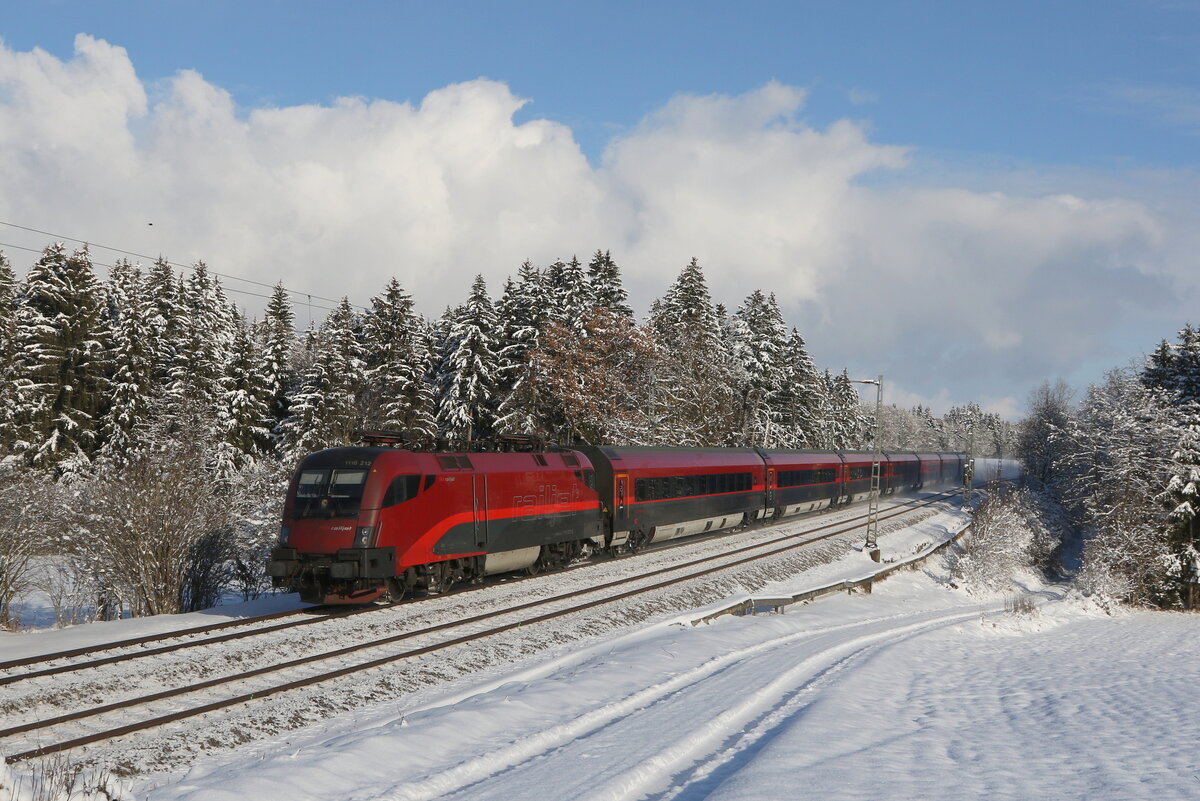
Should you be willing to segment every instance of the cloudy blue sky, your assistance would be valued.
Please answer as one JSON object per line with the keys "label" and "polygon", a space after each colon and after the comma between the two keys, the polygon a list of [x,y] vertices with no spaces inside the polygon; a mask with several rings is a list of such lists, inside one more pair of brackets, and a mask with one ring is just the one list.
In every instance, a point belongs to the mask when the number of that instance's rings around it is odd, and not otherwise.
{"label": "cloudy blue sky", "polygon": [[[946,406],[973,400],[1014,417],[1032,386],[1061,376],[1079,386],[1147,351],[1197,315],[1200,292],[1200,2],[769,2],[512,3],[72,1],[5,3],[0,23],[0,220],[190,263],[202,257],[218,271],[364,303],[395,274],[430,315],[461,299],[477,271],[495,288],[527,257],[539,264],[610,248],[643,312],[693,255],[705,266],[715,296],[732,308],[755,286],[774,291],[822,366],[888,379],[890,401]],[[0,247],[18,267],[27,266],[47,236],[0,225]]]}

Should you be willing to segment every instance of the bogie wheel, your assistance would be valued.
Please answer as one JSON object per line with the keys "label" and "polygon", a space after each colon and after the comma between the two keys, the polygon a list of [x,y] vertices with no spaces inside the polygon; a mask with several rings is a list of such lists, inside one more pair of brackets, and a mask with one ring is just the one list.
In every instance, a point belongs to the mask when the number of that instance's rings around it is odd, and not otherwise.
{"label": "bogie wheel", "polygon": [[629,538],[626,545],[631,554],[635,554],[641,551],[646,545],[648,538],[645,532],[639,529],[630,534]]}
{"label": "bogie wheel", "polygon": [[456,584],[457,572],[449,562],[439,562],[427,565],[426,586],[426,594],[442,594],[447,592]]}
{"label": "bogie wheel", "polygon": [[399,576],[387,579],[387,589],[384,595],[380,599],[381,602],[388,603],[398,603],[411,591],[414,579],[411,568]]}

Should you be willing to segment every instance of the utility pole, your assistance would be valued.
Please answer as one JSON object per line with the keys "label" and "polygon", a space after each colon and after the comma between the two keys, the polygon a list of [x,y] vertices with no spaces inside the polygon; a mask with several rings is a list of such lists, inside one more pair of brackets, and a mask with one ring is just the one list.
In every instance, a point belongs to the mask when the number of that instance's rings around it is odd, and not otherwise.
{"label": "utility pole", "polygon": [[872,471],[869,498],[868,521],[866,537],[864,545],[874,560],[878,561],[879,557],[878,542],[879,504],[881,488],[881,459],[882,455],[881,424],[883,389],[883,376],[879,375],[876,380],[857,380],[852,382],[877,386],[874,427]]}

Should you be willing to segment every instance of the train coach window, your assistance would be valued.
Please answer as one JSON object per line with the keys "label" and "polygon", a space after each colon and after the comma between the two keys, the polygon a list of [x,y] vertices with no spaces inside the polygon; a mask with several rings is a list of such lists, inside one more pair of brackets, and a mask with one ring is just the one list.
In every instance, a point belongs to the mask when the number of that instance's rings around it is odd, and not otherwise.
{"label": "train coach window", "polygon": [[435,475],[428,475],[425,477],[424,488],[425,490],[429,490],[430,487],[432,487],[435,481]]}
{"label": "train coach window", "polygon": [[386,491],[383,506],[388,507],[397,505],[414,497],[420,488],[421,475],[404,475],[394,478]]}

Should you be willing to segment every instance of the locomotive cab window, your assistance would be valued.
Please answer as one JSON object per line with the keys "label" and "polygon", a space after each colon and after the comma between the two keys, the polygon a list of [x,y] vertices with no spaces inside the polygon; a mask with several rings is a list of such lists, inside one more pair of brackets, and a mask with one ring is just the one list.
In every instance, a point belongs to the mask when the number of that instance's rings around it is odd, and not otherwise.
{"label": "locomotive cab window", "polygon": [[307,470],[302,471],[297,485],[295,511],[296,517],[309,518],[357,517],[360,509],[363,491],[368,471],[361,469],[336,469]]}

